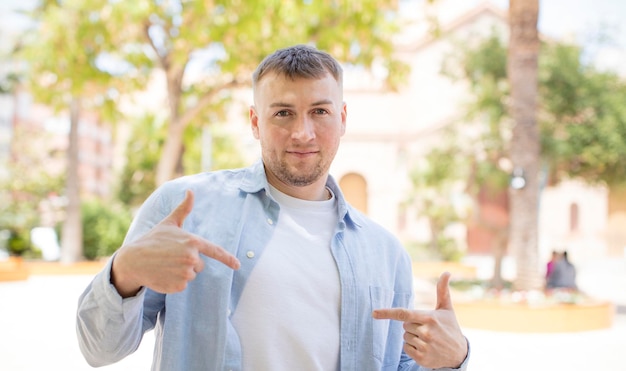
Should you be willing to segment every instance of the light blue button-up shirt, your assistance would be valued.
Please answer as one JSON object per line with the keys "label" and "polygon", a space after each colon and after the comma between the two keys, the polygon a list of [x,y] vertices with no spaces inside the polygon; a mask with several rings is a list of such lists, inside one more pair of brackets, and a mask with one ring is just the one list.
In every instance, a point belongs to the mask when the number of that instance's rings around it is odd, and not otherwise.
{"label": "light blue button-up shirt", "polygon": [[[205,173],[179,178],[166,183],[154,192],[141,207],[129,230],[126,241],[135,240],[161,221],[181,202],[187,189],[194,191],[195,205],[183,224],[183,228],[220,246],[237,256],[241,263],[240,269],[235,271],[217,261],[204,257],[205,269],[180,293],[166,295],[144,288],[134,297],[122,299],[110,281],[111,260],[102,272],[96,276],[80,297],[77,316],[77,330],[80,348],[88,362],[94,366],[105,365],[118,361],[136,350],[145,332],[153,329],[157,332],[152,370],[191,371],[242,370],[241,342],[229,318],[236,308],[247,279],[271,237],[280,212],[278,204],[271,198],[262,162],[258,162],[249,168]],[[411,307],[413,299],[411,261],[399,241],[387,231],[348,205],[335,181],[330,176],[327,185],[337,197],[339,218],[331,248],[339,272],[341,289],[340,369],[357,371],[380,370],[429,370],[418,365],[403,352],[403,330],[401,321],[373,320],[371,313],[376,308]],[[281,349],[276,349],[276,356],[280,357]],[[467,358],[460,369],[466,369]]]}

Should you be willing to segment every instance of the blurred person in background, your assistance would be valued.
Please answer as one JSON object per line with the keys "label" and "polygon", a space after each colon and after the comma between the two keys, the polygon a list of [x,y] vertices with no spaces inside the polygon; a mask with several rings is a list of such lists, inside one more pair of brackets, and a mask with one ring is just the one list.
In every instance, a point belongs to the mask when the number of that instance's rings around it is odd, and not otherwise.
{"label": "blurred person in background", "polygon": [[564,251],[559,259],[554,263],[552,271],[548,278],[547,285],[547,290],[556,289],[565,289],[575,291],[577,290],[576,277],[576,267],[569,261],[567,251]]}

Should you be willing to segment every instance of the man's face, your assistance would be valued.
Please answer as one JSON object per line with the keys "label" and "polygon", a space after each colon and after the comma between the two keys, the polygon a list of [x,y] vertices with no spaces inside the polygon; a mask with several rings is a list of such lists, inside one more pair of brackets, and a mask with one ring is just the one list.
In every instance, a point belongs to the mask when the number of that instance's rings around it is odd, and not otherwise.
{"label": "man's face", "polygon": [[329,74],[320,79],[307,79],[301,78],[294,80],[275,73],[270,73],[258,82],[254,91],[254,105],[250,109],[250,117],[252,129],[255,138],[260,140],[262,155],[270,184],[281,190],[293,187],[304,187],[312,185],[324,186],[330,165],[336,154],[341,137],[345,133],[346,107],[343,102],[342,89],[339,83]]}

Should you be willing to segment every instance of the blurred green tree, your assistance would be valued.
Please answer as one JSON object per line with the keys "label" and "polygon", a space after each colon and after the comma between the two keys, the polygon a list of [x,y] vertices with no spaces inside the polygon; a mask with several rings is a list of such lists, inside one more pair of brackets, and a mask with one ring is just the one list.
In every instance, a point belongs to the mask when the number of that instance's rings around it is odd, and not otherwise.
{"label": "blurred green tree", "polygon": [[[462,252],[458,243],[447,231],[456,223],[464,222],[467,211],[463,202],[456,199],[457,195],[465,190],[457,188],[464,187],[458,179],[462,179],[467,167],[465,157],[457,156],[455,145],[449,144],[431,150],[425,157],[409,174],[411,182],[411,190],[406,202],[406,206],[415,207],[427,221],[430,234],[430,240],[427,245],[430,257],[447,261],[458,261],[462,256]],[[444,140],[454,138],[450,135],[444,135]]]}
{"label": "blurred green tree", "polygon": [[78,173],[79,158],[78,135],[82,112],[86,110],[97,112],[105,119],[110,118],[116,112],[113,108],[117,94],[111,74],[101,65],[102,51],[112,49],[107,22],[93,9],[100,9],[110,2],[103,0],[95,0],[87,2],[74,0],[62,1],[47,0],[38,3],[32,14],[34,26],[24,37],[18,50],[17,57],[27,62],[26,81],[28,91],[33,94],[36,100],[53,108],[56,112],[68,115],[70,122],[65,191],[66,204],[61,245],[62,249],[61,260],[65,262],[73,262],[82,258],[81,195]]}
{"label": "blurred green tree", "polygon": [[118,204],[114,204],[100,200],[93,199],[82,202],[83,229],[84,257],[89,260],[94,260],[101,258],[109,257],[122,245],[127,230],[132,218],[131,213],[124,207]]}
{"label": "blurred green tree", "polygon": [[626,80],[614,71],[599,70],[589,63],[584,63],[582,51],[579,46],[568,44],[555,44],[546,46],[546,57],[541,59],[540,82],[542,109],[541,125],[543,158],[548,166],[551,182],[557,182],[564,178],[580,178],[591,184],[603,184],[613,188],[626,186],[626,89]]}
{"label": "blurred green tree", "polygon": [[[538,116],[540,139],[541,182],[555,184],[564,179],[579,178],[591,184],[604,184],[610,187],[622,187],[626,181],[626,112],[622,103],[626,100],[626,82],[613,71],[602,71],[585,61],[580,46],[564,43],[546,42],[542,45],[538,68]],[[510,155],[512,123],[506,107],[510,93],[506,67],[507,53],[506,41],[495,34],[474,47],[461,47],[444,62],[443,73],[452,79],[468,81],[471,93],[462,126],[449,131],[450,139],[437,151],[446,151],[469,162],[465,166],[472,170],[469,174],[458,172],[457,180],[466,183],[468,193],[475,200],[472,221],[491,231],[497,237],[492,248],[496,261],[493,281],[496,286],[502,285],[500,266],[508,244],[508,224],[495,224],[485,219],[478,207],[478,197],[485,192],[495,194],[507,191],[512,169]],[[476,136],[459,140],[458,134],[469,132]],[[458,171],[451,167],[450,172]]]}
{"label": "blurred green tree", "polygon": [[110,51],[110,56],[117,61],[126,79],[140,77],[144,84],[146,75],[163,77],[168,106],[167,132],[157,167],[156,185],[183,173],[183,140],[186,128],[193,124],[205,124],[197,116],[203,113],[219,111],[231,96],[233,89],[249,85],[251,73],[264,56],[279,48],[298,43],[313,43],[318,47],[328,51],[347,64],[368,67],[375,65],[384,66],[387,72],[386,81],[390,87],[397,87],[407,73],[407,66],[392,58],[391,36],[398,26],[393,22],[397,2],[393,0],[366,0],[357,2],[279,1],[263,1],[255,2],[218,0],[214,1],[149,1],[133,2],[127,1],[109,2],[99,7],[92,7],[107,24],[107,29],[113,36],[115,48]]}
{"label": "blurred green tree", "polygon": [[117,198],[124,204],[132,208],[140,205],[155,188],[155,168],[159,158],[163,141],[165,137],[164,125],[152,114],[148,114],[131,122],[132,130],[128,139],[125,151],[125,156],[126,160],[117,185]]}
{"label": "blurred green tree", "polygon": [[[626,111],[621,103],[626,100],[626,81],[614,71],[600,70],[584,60],[581,47],[573,44],[551,42],[542,44],[542,53],[539,60],[539,116],[541,139],[541,158],[550,183],[555,184],[564,179],[580,178],[589,183],[619,186],[626,182],[626,170],[623,165],[626,161]],[[510,139],[510,122],[506,111],[509,89],[506,79],[506,42],[494,34],[474,48],[459,48],[459,53],[449,57],[443,68],[444,74],[454,80],[463,79],[470,83],[471,98],[466,107],[464,123],[479,125],[481,134],[480,141],[472,142],[472,148],[480,148],[480,152],[487,153],[485,165],[505,178],[511,175],[507,166],[504,171],[498,164],[508,160],[507,144]],[[491,170],[482,173],[486,176],[494,176]],[[477,180],[484,180],[482,176]]]}
{"label": "blurred green tree", "polygon": [[57,154],[41,150],[42,144],[49,138],[46,134],[37,128],[25,125],[14,127],[9,156],[2,165],[3,170],[0,174],[0,230],[8,230],[27,241],[32,228],[40,225],[42,213],[55,213],[56,207],[48,203],[49,210],[41,210],[45,200],[50,200],[50,196],[60,195],[63,190],[64,180],[64,173],[56,173],[46,166],[46,162]]}
{"label": "blurred green tree", "polygon": [[[117,199],[131,208],[137,208],[153,192],[156,186],[155,172],[154,170],[161,156],[162,146],[167,133],[167,126],[163,119],[152,114],[148,114],[132,123],[133,130],[130,135],[125,153],[127,160],[121,173],[117,193]],[[228,134],[221,130],[222,125],[214,124],[207,128],[192,126],[187,131],[184,140],[186,154],[185,159],[189,161],[185,168],[190,172],[199,172],[205,170],[201,168],[202,160],[203,142],[196,139],[203,135],[201,130],[210,130],[212,139],[211,150],[211,170],[240,167],[245,164],[232,139]]]}
{"label": "blurred green tree", "polygon": [[131,98],[154,88],[154,82],[162,78],[167,104],[168,118],[155,180],[156,185],[181,173],[187,162],[183,158],[185,132],[190,125],[205,125],[205,119],[216,119],[212,113],[221,112],[231,97],[233,89],[248,85],[251,72],[264,56],[278,48],[297,43],[312,43],[332,53],[348,65],[368,68],[376,65],[387,70],[385,80],[390,88],[398,87],[409,67],[392,58],[391,36],[396,30],[394,19],[397,3],[393,0],[367,0],[359,2],[293,2],[271,1],[262,2],[224,1],[148,1],[134,2],[99,0],[44,0],[38,4],[32,15],[36,26],[23,41],[19,56],[28,62],[28,87],[37,100],[68,114],[70,121],[67,178],[65,194],[67,201],[67,215],[63,229],[62,252],[64,261],[75,261],[81,257],[80,194],[78,178],[78,133],[81,114],[84,110],[99,113],[104,121],[115,122],[120,110],[116,105],[120,97]]}

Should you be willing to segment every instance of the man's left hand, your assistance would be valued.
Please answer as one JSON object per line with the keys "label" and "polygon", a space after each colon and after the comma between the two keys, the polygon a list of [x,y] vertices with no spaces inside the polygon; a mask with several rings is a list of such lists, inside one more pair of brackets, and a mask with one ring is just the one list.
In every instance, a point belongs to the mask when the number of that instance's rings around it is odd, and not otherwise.
{"label": "man's left hand", "polygon": [[404,351],[420,365],[429,368],[458,368],[466,358],[468,350],[467,340],[464,336],[459,325],[452,305],[448,283],[450,278],[450,273],[446,272],[441,275],[437,284],[437,304],[435,310],[410,310],[403,308],[377,309],[373,311],[373,318],[378,319],[386,319],[402,321],[405,332],[404,337]]}

